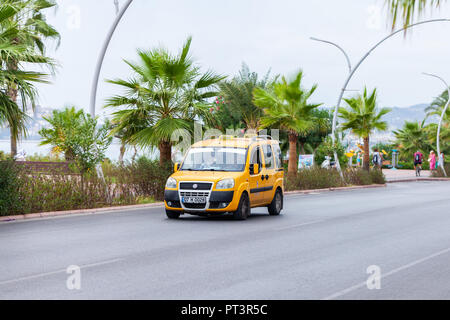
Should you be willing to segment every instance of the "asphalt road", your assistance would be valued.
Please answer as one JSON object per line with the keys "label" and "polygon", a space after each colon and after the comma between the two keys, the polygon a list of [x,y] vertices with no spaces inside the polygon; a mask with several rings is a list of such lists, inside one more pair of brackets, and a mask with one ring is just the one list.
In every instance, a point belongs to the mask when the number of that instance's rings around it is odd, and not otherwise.
{"label": "asphalt road", "polygon": [[[7,299],[450,299],[450,182],[414,182],[391,184],[384,188],[331,192],[286,197],[284,213],[278,217],[268,216],[264,208],[254,209],[252,217],[245,221],[234,221],[228,218],[201,218],[186,216],[178,221],[168,221],[160,208],[46,219],[0,224],[0,299]],[[66,271],[71,264],[81,267],[81,290],[68,290],[66,284],[69,275]],[[380,288],[369,290],[366,284],[368,266],[376,266],[381,273]]]}

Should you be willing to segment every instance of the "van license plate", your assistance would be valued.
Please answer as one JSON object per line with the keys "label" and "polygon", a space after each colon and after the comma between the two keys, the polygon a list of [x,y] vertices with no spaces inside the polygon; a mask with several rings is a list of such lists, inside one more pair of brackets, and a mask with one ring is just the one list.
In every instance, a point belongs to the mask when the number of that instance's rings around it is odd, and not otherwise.
{"label": "van license plate", "polygon": [[184,203],[188,203],[201,204],[206,203],[206,197],[182,197],[182,202]]}

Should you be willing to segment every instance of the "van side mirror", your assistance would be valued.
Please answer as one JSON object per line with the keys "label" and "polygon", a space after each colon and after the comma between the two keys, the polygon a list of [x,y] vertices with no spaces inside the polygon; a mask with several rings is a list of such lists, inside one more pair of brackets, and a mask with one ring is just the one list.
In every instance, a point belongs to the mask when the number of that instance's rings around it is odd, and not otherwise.
{"label": "van side mirror", "polygon": [[179,170],[180,164],[179,163],[175,163],[174,166],[174,172],[177,172]]}
{"label": "van side mirror", "polygon": [[249,170],[251,175],[255,175],[259,173],[259,165],[257,164],[250,164]]}

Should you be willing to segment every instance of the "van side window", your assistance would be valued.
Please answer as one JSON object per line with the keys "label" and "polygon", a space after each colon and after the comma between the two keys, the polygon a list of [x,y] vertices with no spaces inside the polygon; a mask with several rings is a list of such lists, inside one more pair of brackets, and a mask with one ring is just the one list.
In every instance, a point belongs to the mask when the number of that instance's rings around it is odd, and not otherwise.
{"label": "van side window", "polygon": [[280,147],[280,146],[275,144],[274,146],[273,144],[274,156],[277,168],[283,168],[282,161],[282,153]]}
{"label": "van side window", "polygon": [[267,145],[263,145],[264,159],[266,169],[274,169],[274,159],[273,155],[272,148],[270,145],[266,144]]}
{"label": "van side window", "polygon": [[250,164],[258,164],[260,169],[262,168],[262,163],[260,151],[260,147],[257,147],[252,150],[251,160],[250,158]]}

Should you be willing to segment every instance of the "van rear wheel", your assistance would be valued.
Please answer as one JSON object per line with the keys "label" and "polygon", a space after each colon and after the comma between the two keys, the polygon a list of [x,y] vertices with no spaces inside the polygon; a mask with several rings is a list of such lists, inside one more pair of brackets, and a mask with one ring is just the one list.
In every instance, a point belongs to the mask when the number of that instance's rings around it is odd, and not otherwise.
{"label": "van rear wheel", "polygon": [[241,197],[238,208],[233,214],[233,218],[236,220],[246,220],[250,214],[250,203],[248,195],[244,192],[241,196]]}
{"label": "van rear wheel", "polygon": [[275,193],[274,197],[272,201],[268,207],[269,214],[274,216],[279,215],[282,209],[283,205],[283,197],[282,192],[278,189]]}

